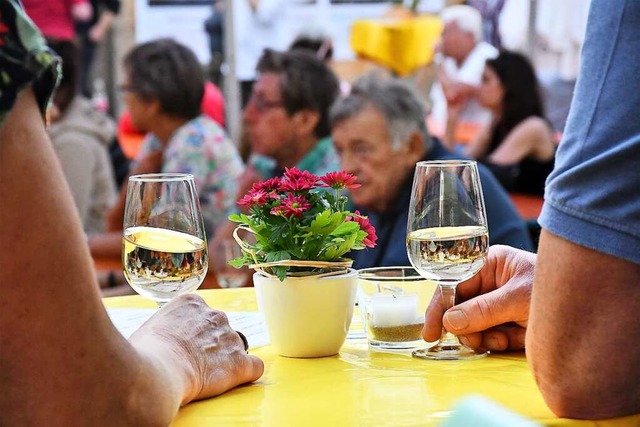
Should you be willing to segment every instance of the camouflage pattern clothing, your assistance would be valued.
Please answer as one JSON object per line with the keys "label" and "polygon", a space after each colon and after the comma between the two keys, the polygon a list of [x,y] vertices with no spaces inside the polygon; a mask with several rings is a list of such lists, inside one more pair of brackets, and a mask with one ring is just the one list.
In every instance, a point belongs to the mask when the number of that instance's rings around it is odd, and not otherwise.
{"label": "camouflage pattern clothing", "polygon": [[21,90],[31,83],[33,88],[36,99],[44,116],[46,110],[61,76],[61,66],[59,57],[47,47],[44,39],[39,31],[23,10],[19,2],[15,0],[0,0],[0,124],[14,104],[18,94]]}

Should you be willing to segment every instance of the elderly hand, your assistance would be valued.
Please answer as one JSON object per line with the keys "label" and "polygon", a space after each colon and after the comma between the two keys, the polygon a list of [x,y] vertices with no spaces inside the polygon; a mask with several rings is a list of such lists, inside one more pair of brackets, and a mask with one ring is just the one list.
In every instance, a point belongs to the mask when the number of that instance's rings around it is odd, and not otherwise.
{"label": "elderly hand", "polygon": [[457,305],[444,312],[440,292],[436,292],[425,314],[425,326],[423,330],[423,336],[426,341],[436,341],[440,336],[443,324],[447,331],[459,336],[461,342],[472,347],[482,347],[495,351],[514,350],[523,349],[525,344],[525,335],[529,312],[529,307],[536,260],[536,255],[509,247],[496,245],[490,248],[485,267],[475,276],[457,286]]}
{"label": "elderly hand", "polygon": [[130,337],[130,341],[139,351],[163,365],[168,375],[178,375],[177,381],[182,384],[182,406],[193,400],[207,398],[221,394],[241,384],[255,381],[262,375],[264,368],[263,362],[258,358],[246,353],[242,339],[230,326],[224,312],[210,309],[202,298],[194,294],[185,294],[175,298],[160,310]]}

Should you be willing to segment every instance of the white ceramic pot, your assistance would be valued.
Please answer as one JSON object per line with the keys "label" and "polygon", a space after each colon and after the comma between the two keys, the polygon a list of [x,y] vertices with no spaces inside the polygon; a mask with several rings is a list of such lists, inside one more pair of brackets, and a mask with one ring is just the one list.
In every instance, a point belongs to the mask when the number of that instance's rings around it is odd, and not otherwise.
{"label": "white ceramic pot", "polygon": [[337,354],[345,341],[351,322],[356,298],[357,280],[357,270],[350,269],[346,274],[318,278],[286,279],[282,282],[276,278],[270,278],[256,272],[253,277],[259,309],[265,318],[272,345],[278,354],[283,356],[305,358],[330,356]]}

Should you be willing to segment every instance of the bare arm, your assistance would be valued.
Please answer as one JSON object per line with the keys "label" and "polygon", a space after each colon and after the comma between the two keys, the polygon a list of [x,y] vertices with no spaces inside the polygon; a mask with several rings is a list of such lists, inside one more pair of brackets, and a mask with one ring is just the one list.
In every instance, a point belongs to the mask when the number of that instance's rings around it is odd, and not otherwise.
{"label": "bare arm", "polygon": [[104,39],[105,35],[110,28],[115,18],[115,14],[112,11],[106,10],[101,13],[99,21],[90,29],[89,36],[92,41],[98,43]]}
{"label": "bare arm", "polygon": [[554,156],[555,148],[552,131],[544,120],[538,117],[530,117],[519,124],[513,129],[490,156],[490,161],[499,165],[509,165],[516,164],[528,157],[532,157],[538,160],[543,161],[549,160]]}
{"label": "bare arm", "polygon": [[[43,126],[32,92],[28,90],[20,94],[15,106],[0,128],[0,198],[4,201],[0,213],[0,247],[9,248],[0,252],[2,298],[0,302],[0,389],[12,391],[0,398],[0,425],[167,425],[180,406],[192,399],[212,396],[240,383],[256,379],[262,372],[262,362],[243,353],[239,339],[226,323],[223,313],[210,311],[199,297],[189,296],[172,303],[172,309],[157,316],[138,332],[130,344],[117,332],[109,320],[98,296],[98,288],[77,213]],[[207,337],[212,343],[217,336],[227,354],[205,347]],[[180,324],[182,330],[173,334],[163,326]]]}
{"label": "bare arm", "polygon": [[607,418],[640,412],[640,388],[637,383],[640,376],[640,347],[636,344],[640,339],[640,325],[637,319],[640,312],[640,266],[572,243],[543,230],[540,241],[526,342],[527,354],[539,387],[549,407],[559,416],[590,419]]}

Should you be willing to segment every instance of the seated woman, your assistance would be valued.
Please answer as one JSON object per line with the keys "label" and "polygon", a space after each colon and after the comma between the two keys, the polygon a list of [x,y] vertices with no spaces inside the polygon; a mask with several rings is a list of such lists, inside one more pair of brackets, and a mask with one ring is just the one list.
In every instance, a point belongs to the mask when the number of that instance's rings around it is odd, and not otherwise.
{"label": "seated woman", "polygon": [[[235,205],[238,179],[244,167],[236,147],[221,126],[201,112],[201,102],[203,98],[205,82],[201,67],[194,53],[186,47],[170,39],[161,39],[138,45],[124,59],[124,81],[120,87],[123,93],[123,100],[131,116],[132,124],[146,135],[139,152],[132,165],[130,174],[168,172],[193,174],[202,210],[207,235],[211,236],[215,230],[227,217]],[[118,202],[107,216],[107,230],[114,232],[111,236],[95,236],[90,239],[92,254],[102,256],[119,256],[120,244],[127,186],[123,186]]]}
{"label": "seated woman", "polygon": [[0,405],[0,426],[47,425],[126,426],[169,425],[180,407],[191,401],[218,395],[237,385],[256,380],[263,373],[263,363],[255,356],[247,354],[241,338],[229,325],[224,313],[212,309],[197,295],[181,295],[166,305],[126,340],[112,324],[96,291],[96,281],[81,225],[70,193],[46,132],[42,116],[59,77],[58,59],[43,45],[43,39],[17,0],[0,0],[0,95],[0,246],[3,250],[0,259],[2,306],[0,314],[0,390],[4,390]]}
{"label": "seated woman", "polygon": [[114,203],[117,195],[113,169],[108,150],[115,133],[115,125],[109,117],[93,108],[88,100],[78,95],[78,50],[72,42],[51,40],[47,43],[61,57],[63,64],[63,77],[52,104],[51,123],[48,132],[78,210],[86,234],[104,232],[106,214]]}
{"label": "seated woman", "polygon": [[553,131],[549,123],[544,119],[542,102],[534,69],[526,57],[514,52],[502,51],[497,58],[487,60],[478,94],[479,103],[492,111],[493,117],[491,123],[465,148],[465,154],[482,162],[488,166],[508,191],[528,194],[543,195],[546,178],[553,168],[556,147],[553,138]]}

